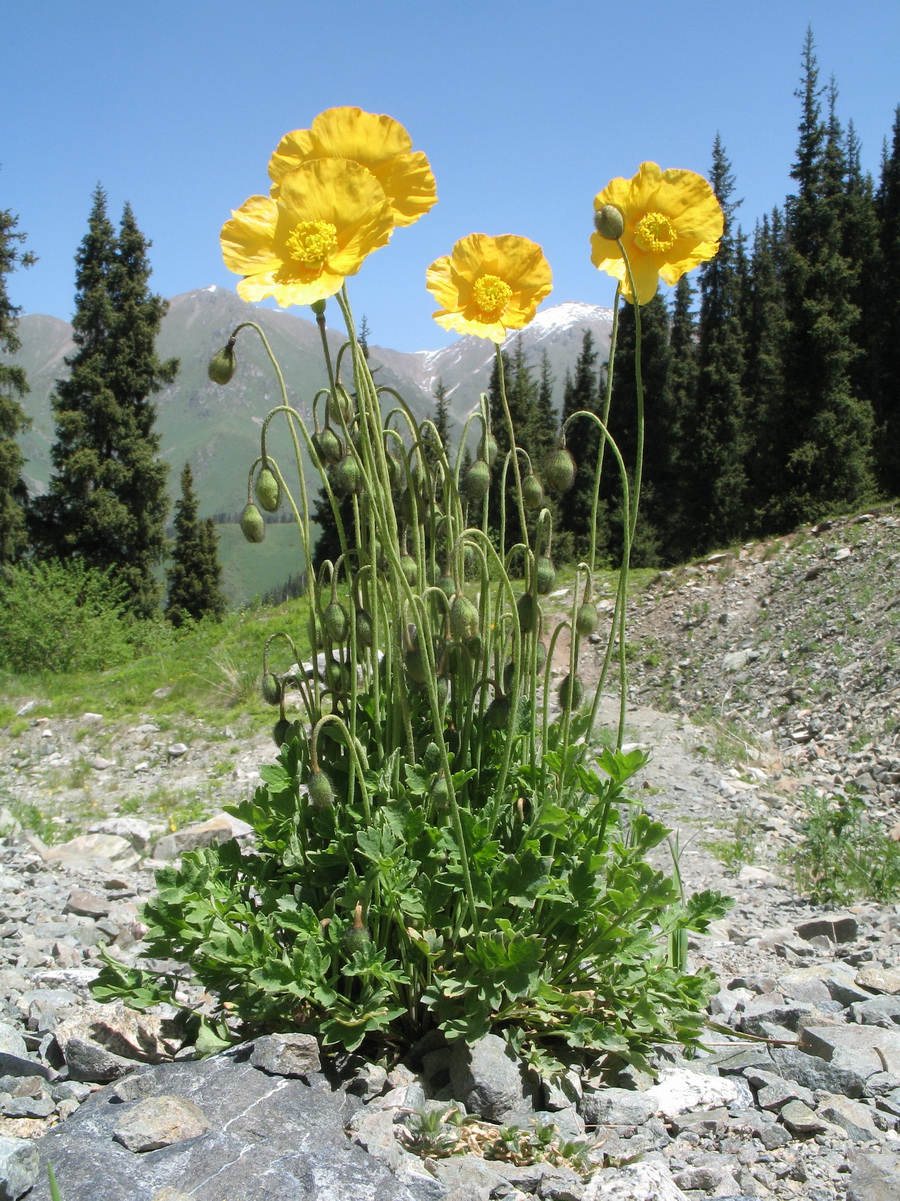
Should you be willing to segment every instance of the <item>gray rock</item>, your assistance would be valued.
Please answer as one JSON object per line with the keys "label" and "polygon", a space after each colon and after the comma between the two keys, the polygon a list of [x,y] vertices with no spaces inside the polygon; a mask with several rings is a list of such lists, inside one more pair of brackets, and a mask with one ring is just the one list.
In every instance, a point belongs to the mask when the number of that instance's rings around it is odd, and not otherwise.
{"label": "gray rock", "polygon": [[102,1005],[94,1003],[85,1006],[71,1017],[61,1021],[55,1032],[56,1042],[74,1080],[107,1083],[133,1071],[139,1063],[157,1063],[170,1058],[180,1048],[180,1040],[167,1038],[166,1030],[169,1025],[159,1014],[139,1013],[120,1004]]}
{"label": "gray rock", "polygon": [[43,849],[42,854],[44,861],[82,870],[110,870],[114,868],[120,871],[137,864],[139,857],[126,839],[110,834],[97,833],[81,835],[67,842]]}
{"label": "gray rock", "polygon": [[805,1028],[802,1033],[802,1041],[804,1048],[825,1059],[838,1068],[848,1068],[866,1077],[882,1072],[896,1077],[895,1087],[900,1086],[900,1030],[886,1030],[876,1026],[843,1025],[839,1026],[819,1026]]}
{"label": "gray rock", "polygon": [[31,1189],[38,1178],[40,1167],[40,1157],[37,1145],[33,1141],[0,1136],[0,1201],[16,1201]]}
{"label": "gray rock", "polygon": [[900,1156],[893,1154],[883,1154],[855,1151],[849,1157],[849,1165],[851,1169],[849,1184],[847,1191],[847,1201],[897,1201],[900,1196]]}
{"label": "gray rock", "polygon": [[191,1100],[172,1095],[159,1095],[140,1101],[119,1121],[113,1133],[113,1139],[130,1151],[141,1153],[152,1151],[199,1137],[210,1130],[210,1124],[201,1107]]}
{"label": "gray rock", "polygon": [[854,1021],[863,1024],[879,1026],[886,1029],[890,1029],[900,1026],[900,996],[884,994],[862,1002],[856,1002],[850,1006],[850,1014]]}
{"label": "gray rock", "polygon": [[853,915],[833,913],[824,915],[801,923],[795,927],[797,934],[806,941],[816,937],[823,936],[835,943],[843,943],[852,942],[858,935],[858,921]]}
{"label": "gray rock", "polygon": [[264,1035],[255,1041],[250,1059],[253,1066],[273,1075],[292,1077],[303,1077],[320,1070],[319,1045],[314,1037],[300,1033]]}
{"label": "gray rock", "polygon": [[821,1118],[809,1107],[799,1100],[795,1099],[786,1103],[781,1110],[781,1119],[789,1130],[793,1133],[801,1136],[805,1136],[824,1132],[828,1127],[828,1123]]}
{"label": "gray rock", "polygon": [[193,824],[165,836],[158,840],[153,849],[154,858],[161,860],[173,860],[187,851],[225,842],[232,838],[244,837],[253,831],[249,825],[225,814],[216,814],[205,822]]}
{"label": "gray rock", "polygon": [[839,1095],[820,1097],[818,1112],[825,1121],[844,1130],[854,1142],[865,1142],[878,1139],[880,1135],[873,1119],[872,1110],[869,1106]]}
{"label": "gray rock", "polygon": [[583,1194],[583,1201],[688,1201],[686,1195],[675,1183],[667,1169],[652,1163],[635,1163],[620,1169],[599,1171],[588,1183]]}
{"label": "gray rock", "polygon": [[[352,1100],[340,1091],[312,1087],[297,1079],[270,1076],[249,1064],[247,1047],[197,1062],[175,1062],[145,1069],[143,1075],[155,1098],[171,1094],[199,1105],[212,1127],[205,1135],[137,1156],[112,1139],[123,1118],[123,1105],[113,1101],[114,1086],[95,1092],[70,1120],[50,1130],[39,1142],[41,1157],[53,1164],[67,1201],[127,1201],[181,1192],[195,1201],[241,1201],[258,1196],[264,1180],[266,1201],[323,1201],[327,1197],[358,1201],[435,1201],[440,1194],[422,1182],[396,1180],[385,1165],[348,1141],[343,1130]],[[28,1201],[50,1201],[46,1180],[39,1180]]]}
{"label": "gray rock", "polygon": [[821,1089],[827,1092],[840,1094],[854,1098],[860,1097],[865,1089],[866,1079],[858,1072],[848,1068],[837,1067],[816,1056],[792,1047],[776,1047],[771,1050],[776,1069],[783,1075],[811,1089]]}
{"label": "gray rock", "polygon": [[533,1110],[537,1086],[529,1077],[507,1042],[497,1035],[489,1034],[470,1045],[459,1039],[453,1046],[450,1069],[453,1096],[464,1103],[468,1110],[490,1121],[503,1121],[517,1111]]}
{"label": "gray rock", "polygon": [[640,1126],[655,1114],[657,1106],[654,1099],[641,1092],[617,1088],[610,1088],[601,1090],[585,1089],[582,1097],[581,1112],[587,1125],[612,1126]]}

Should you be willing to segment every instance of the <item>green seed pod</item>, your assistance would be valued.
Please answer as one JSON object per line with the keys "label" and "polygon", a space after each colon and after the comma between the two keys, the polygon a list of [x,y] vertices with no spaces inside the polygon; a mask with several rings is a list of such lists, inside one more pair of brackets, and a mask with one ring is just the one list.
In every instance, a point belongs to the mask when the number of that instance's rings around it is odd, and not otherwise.
{"label": "green seed pod", "polygon": [[311,772],[307,785],[310,803],[314,808],[323,809],[333,806],[335,798],[333,785],[327,775],[321,770]]}
{"label": "green seed pod", "polygon": [[489,466],[493,466],[498,456],[499,450],[498,445],[494,437],[490,434],[484,433],[479,445],[479,458],[486,461]]}
{"label": "green seed pod", "polygon": [[341,461],[344,453],[343,443],[339,436],[327,425],[321,432],[313,435],[312,440],[315,450],[324,465],[333,465]]}
{"label": "green seed pod", "polygon": [[537,627],[540,610],[535,596],[529,593],[525,593],[518,600],[517,607],[521,632],[525,634],[533,632]]}
{"label": "green seed pod", "polygon": [[436,689],[439,705],[443,708],[446,704],[449,698],[450,684],[449,679],[445,676],[439,676],[436,682]]}
{"label": "green seed pod", "polygon": [[273,738],[276,746],[280,748],[285,744],[291,732],[292,724],[285,718],[281,718],[273,728]]}
{"label": "green seed pod", "polygon": [[570,452],[564,447],[560,446],[550,454],[545,464],[544,475],[547,484],[553,491],[564,492],[570,489],[574,484],[576,472],[576,464]]}
{"label": "green seed pod", "polygon": [[265,466],[257,477],[255,487],[256,497],[262,509],[271,513],[278,509],[281,497],[281,490],[279,482],[273,472]]}
{"label": "green seed pod", "polygon": [[328,397],[326,412],[329,420],[338,426],[342,424],[349,426],[354,417],[355,409],[353,400],[347,391],[339,384],[335,393]]}
{"label": "green seed pod", "polygon": [[624,220],[622,212],[617,206],[610,204],[605,204],[595,213],[594,224],[597,231],[603,239],[618,240],[624,232]]}
{"label": "green seed pod", "polygon": [[417,585],[418,581],[418,572],[415,558],[407,553],[400,556],[400,568],[407,582],[413,587]]}
{"label": "green seed pod", "polygon": [[331,476],[332,488],[340,495],[350,495],[362,493],[365,486],[365,480],[360,464],[354,456],[348,454],[332,469]]}
{"label": "green seed pod", "polygon": [[470,500],[475,502],[483,500],[490,487],[491,479],[490,467],[484,459],[477,459],[468,470],[462,482],[462,491]]}
{"label": "green seed pod", "polygon": [[448,575],[439,575],[434,584],[450,599],[455,595],[456,589],[455,582],[452,576]]}
{"label": "green seed pod", "polygon": [[470,599],[463,595],[457,595],[452,602],[450,613],[450,628],[454,638],[459,641],[466,641],[477,636],[480,623],[479,612],[477,607]]}
{"label": "green seed pod", "polygon": [[536,570],[536,589],[539,595],[547,595],[553,588],[556,582],[556,570],[551,560],[545,557],[540,557],[537,563]]}
{"label": "green seed pod", "polygon": [[332,601],[324,609],[322,621],[327,636],[334,642],[344,642],[349,633],[349,616],[343,606],[338,601]]}
{"label": "green seed pod", "polygon": [[277,705],[281,703],[283,696],[283,688],[281,680],[273,673],[268,672],[263,675],[261,683],[261,693],[264,700],[271,705]]}
{"label": "green seed pod", "polygon": [[565,709],[571,708],[572,712],[579,709],[584,698],[584,687],[582,681],[577,675],[573,676],[567,675],[560,684],[558,692],[561,705]]}
{"label": "green seed pod", "polygon": [[596,605],[591,602],[585,602],[579,608],[576,615],[575,627],[578,635],[583,636],[589,636],[597,630],[599,623],[599,614]]}
{"label": "green seed pod", "polygon": [[372,646],[373,642],[373,628],[371,615],[365,610],[361,608],[357,608],[355,613],[356,631],[356,638],[358,645],[368,648]]}
{"label": "green seed pod", "polygon": [[261,513],[255,504],[250,503],[245,506],[241,517],[240,524],[243,535],[248,542],[255,543],[261,543],[265,537],[265,523]]}
{"label": "green seed pod", "polygon": [[208,367],[208,375],[210,380],[219,385],[227,385],[233,377],[236,367],[236,360],[232,343],[229,342],[211,357]]}
{"label": "green seed pod", "polygon": [[348,955],[352,955],[355,951],[364,949],[371,941],[371,937],[367,928],[363,925],[355,925],[347,930],[344,936],[344,946]]}
{"label": "green seed pod", "polygon": [[537,476],[530,474],[524,480],[522,484],[522,494],[524,506],[527,510],[532,511],[539,509],[543,505],[544,499],[544,491],[541,483]]}

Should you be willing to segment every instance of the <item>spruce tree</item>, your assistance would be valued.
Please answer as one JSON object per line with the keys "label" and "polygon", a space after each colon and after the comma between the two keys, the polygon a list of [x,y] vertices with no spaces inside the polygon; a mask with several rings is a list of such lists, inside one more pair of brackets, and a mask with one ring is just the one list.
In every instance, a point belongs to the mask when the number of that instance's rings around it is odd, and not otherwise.
{"label": "spruce tree", "polygon": [[[28,542],[25,518],[27,490],[21,475],[24,462],[17,436],[28,428],[29,422],[19,401],[29,390],[24,369],[17,365],[0,362],[0,566],[20,559],[26,550]],[[0,351],[13,356],[21,346],[17,333],[19,308],[12,304],[6,286],[6,278],[18,265],[29,266],[36,260],[31,253],[20,249],[26,235],[17,230],[18,218],[7,210],[0,210]]]}
{"label": "spruce tree", "polygon": [[[659,478],[665,474],[670,437],[667,410],[669,364],[669,313],[664,295],[659,293],[641,308],[641,378],[643,386],[645,435],[640,503],[641,516],[636,529],[631,561],[636,567],[656,564],[660,558],[659,533],[650,516],[658,501],[665,503],[658,490]],[[624,304],[620,315],[612,398],[609,416],[609,429],[624,460],[633,504],[638,441],[638,400],[635,368],[636,330],[635,311],[632,305]],[[622,562],[624,498],[619,467],[608,450],[604,462],[604,492],[608,499],[608,549],[613,563]]]}
{"label": "spruce tree", "polygon": [[783,359],[786,335],[785,314],[781,262],[784,250],[782,216],[776,208],[770,218],[765,215],[755,228],[750,263],[750,294],[745,329],[745,373],[744,388],[748,404],[748,460],[750,517],[751,533],[766,533],[766,513],[782,479],[780,436],[780,417],[785,404]]}
{"label": "spruce tree", "polygon": [[744,535],[748,522],[747,432],[745,427],[746,401],[744,393],[744,336],[740,321],[743,307],[742,236],[734,223],[734,214],[741,201],[734,201],[734,176],[721,139],[717,134],[713,148],[710,182],[725,214],[718,255],[701,265],[699,274],[700,306],[698,337],[696,401],[682,427],[687,510],[693,541],[691,553],[703,552]]}
{"label": "spruce tree", "polygon": [[[574,485],[558,498],[559,530],[568,535],[567,545],[576,559],[588,554],[591,539],[593,503],[599,453],[602,437],[597,423],[593,419],[576,417],[567,427],[566,437],[567,445],[575,460],[577,468]],[[598,355],[591,330],[584,330],[582,340],[582,346],[571,377],[567,374],[564,392],[562,416],[564,422],[580,411],[602,415],[602,404],[599,385]],[[602,510],[598,506],[597,515],[598,529],[597,552],[602,556],[606,551],[606,532]],[[607,448],[604,454],[603,471],[606,480],[616,473],[614,460]],[[608,492],[608,485],[601,493]]]}
{"label": "spruce tree", "polygon": [[879,481],[883,490],[892,497],[900,496],[900,347],[900,290],[896,285],[900,272],[900,106],[897,107],[893,124],[891,145],[885,147],[878,189],[875,200],[879,250],[877,268],[869,279],[874,300],[868,314],[871,336],[869,346],[874,372],[874,399],[878,429],[878,455]]}
{"label": "spruce tree", "polygon": [[126,204],[117,235],[107,215],[106,195],[99,185],[94,194],[88,232],[76,257],[76,310],[72,325],[76,354],[66,361],[71,370],[70,378],[58,381],[52,403],[56,421],[56,441],[51,451],[53,473],[47,493],[34,504],[34,539],[39,555],[49,558],[79,557],[89,568],[108,569],[127,587],[126,602],[135,617],[149,618],[158,610],[161,589],[153,570],[165,553],[166,486],[167,466],[159,457],[159,436],[154,429],[156,411],[150,397],[175,378],[178,361],[160,362],[154,346],[167,303],[149,291],[148,243],[137,227],[130,207]]}
{"label": "spruce tree", "polygon": [[659,418],[650,434],[655,460],[651,467],[651,490],[646,509],[648,520],[658,532],[660,562],[667,565],[689,558],[692,541],[687,515],[690,507],[690,446],[685,446],[684,431],[696,403],[697,373],[696,322],[694,311],[694,291],[686,273],[678,282],[674,290],[669,335],[668,373]]}
{"label": "spruce tree", "polygon": [[454,462],[453,448],[449,444],[449,402],[447,398],[447,390],[442,380],[438,379],[435,385],[434,394],[434,410],[430,418],[435,428],[426,427],[424,434],[424,449],[427,461],[433,466],[438,462],[439,452],[435,440],[441,445],[452,467]]}
{"label": "spruce tree", "polygon": [[779,452],[776,470],[781,490],[766,506],[766,520],[773,528],[784,530],[833,510],[863,503],[874,489],[871,462],[873,420],[870,402],[854,393],[852,372],[858,351],[853,338],[859,315],[853,301],[857,270],[845,253],[846,167],[834,114],[827,125],[823,120],[817,64],[811,30],[804,44],[798,153],[791,172],[797,192],[788,197],[786,213],[787,244],[784,269],[786,328],[784,367],[785,389],[772,438]]}
{"label": "spruce tree", "polygon": [[185,463],[181,476],[181,497],[175,504],[174,527],[175,536],[167,576],[168,593],[165,610],[168,619],[176,628],[188,621],[197,621],[206,616],[218,621],[225,615],[227,604],[222,588],[222,571],[218,556],[218,539],[212,519],[200,520],[198,501],[193,485],[193,475],[189,464]]}

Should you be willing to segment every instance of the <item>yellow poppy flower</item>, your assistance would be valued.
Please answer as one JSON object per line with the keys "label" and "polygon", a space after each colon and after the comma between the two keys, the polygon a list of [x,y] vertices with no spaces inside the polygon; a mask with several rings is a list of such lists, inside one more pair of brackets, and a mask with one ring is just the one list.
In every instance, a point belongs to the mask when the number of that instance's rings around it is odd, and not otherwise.
{"label": "yellow poppy flower", "polygon": [[433,315],[438,324],[449,330],[491,339],[498,344],[504,341],[508,331],[522,328],[533,319],[538,304],[550,293],[552,286],[551,270],[540,246],[525,238],[514,235],[492,237],[482,234],[473,234],[459,240],[454,246],[451,255],[436,260],[427,270],[427,287],[442,308]]}
{"label": "yellow poppy flower", "polygon": [[255,196],[249,198],[223,227],[220,240],[226,267],[244,277],[236,287],[241,298],[253,302],[272,295],[281,306],[313,303],[339,292],[345,277],[356,273],[367,255],[388,242],[393,225],[390,206],[379,182],[361,165],[347,160],[329,159],[310,162],[283,176],[278,198]]}
{"label": "yellow poppy flower", "polygon": [[[723,212],[707,180],[692,172],[675,168],[662,171],[656,163],[644,162],[632,180],[614,178],[593,202],[597,215],[605,205],[612,205],[622,215],[624,227],[620,240],[629,260],[639,305],[647,304],[656,294],[660,277],[668,284],[674,284],[685,273],[717,253],[723,230]],[[616,241],[598,233],[591,236],[593,264],[620,281],[623,297],[635,303],[622,251]]]}
{"label": "yellow poppy flower", "polygon": [[283,137],[269,163],[269,175],[273,182],[272,195],[277,198],[284,177],[303,163],[326,158],[345,158],[361,164],[378,180],[389,200],[395,226],[411,225],[432,207],[437,200],[435,180],[424,152],[411,152],[412,141],[404,127],[388,116],[367,113],[356,107],[340,107],[327,110],[313,120],[311,129],[293,131]]}

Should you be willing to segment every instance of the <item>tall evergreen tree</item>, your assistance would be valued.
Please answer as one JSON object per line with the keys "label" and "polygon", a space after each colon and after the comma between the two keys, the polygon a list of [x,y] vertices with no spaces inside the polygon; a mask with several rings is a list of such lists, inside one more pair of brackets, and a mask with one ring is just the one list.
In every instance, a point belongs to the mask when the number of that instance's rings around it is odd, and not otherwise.
{"label": "tall evergreen tree", "polygon": [[780,490],[767,504],[766,520],[775,529],[786,529],[837,507],[862,503],[874,487],[870,466],[873,421],[870,403],[853,392],[853,366],[857,351],[852,335],[859,317],[852,299],[856,285],[855,266],[845,254],[846,180],[840,137],[833,112],[828,125],[823,121],[817,62],[811,30],[804,44],[798,153],[791,172],[797,192],[788,197],[786,215],[787,244],[784,271],[786,330],[784,366],[785,388],[773,438],[779,451],[777,468]]}
{"label": "tall evergreen tree", "polygon": [[[536,472],[540,467],[540,448],[536,443],[539,426],[537,421],[539,390],[521,340],[518,336],[512,354],[502,350],[503,372],[506,396],[516,438],[516,446],[526,452]],[[499,532],[502,508],[505,504],[506,540],[508,546],[521,541],[522,533],[514,494],[515,476],[512,460],[506,470],[506,494],[504,499],[502,488],[504,465],[510,449],[510,440],[500,390],[499,362],[495,356],[488,392],[491,431],[498,447],[488,505],[490,526]],[[527,460],[520,454],[519,469],[523,478],[527,473]]]}
{"label": "tall evergreen tree", "polygon": [[543,350],[541,358],[536,406],[531,439],[533,465],[536,473],[540,475],[541,465],[557,443],[559,423],[558,416],[553,399],[554,379],[547,350]]}
{"label": "tall evergreen tree", "polygon": [[435,431],[437,439],[442,446],[452,466],[455,458],[454,449],[449,444],[449,402],[447,398],[447,390],[442,380],[438,379],[435,385],[434,394],[434,410],[430,417],[434,427],[434,432],[427,426],[424,437],[426,458],[432,466],[438,462],[438,448],[434,445]]}
{"label": "tall evergreen tree", "polygon": [[34,504],[34,542],[42,557],[79,556],[90,568],[109,569],[126,585],[128,606],[137,617],[150,617],[158,608],[161,590],[153,570],[165,553],[166,486],[167,466],[159,457],[159,436],[154,429],[156,410],[150,397],[176,377],[178,360],[159,361],[154,344],[168,303],[149,291],[148,243],[138,229],[131,208],[126,204],[117,235],[107,215],[106,195],[99,185],[94,194],[88,232],[76,257],[76,310],[72,325],[76,354],[66,361],[71,370],[70,378],[58,381],[52,403],[56,421],[56,441],[50,453],[54,471],[47,493]]}
{"label": "tall evergreen tree", "polygon": [[[24,461],[18,442],[18,435],[27,429],[29,423],[19,400],[29,391],[24,369],[17,365],[0,362],[0,565],[18,560],[26,550],[28,542],[25,519],[27,492],[22,476]],[[0,210],[0,351],[13,356],[21,346],[17,331],[19,307],[12,305],[6,286],[6,278],[18,265],[29,266],[36,260],[31,253],[20,249],[26,235],[17,230],[18,219],[8,210]]]}
{"label": "tall evergreen tree", "polygon": [[735,227],[734,214],[741,201],[734,201],[734,176],[723,143],[717,133],[713,147],[710,183],[723,209],[724,227],[717,256],[701,265],[696,402],[683,426],[685,482],[687,486],[688,514],[693,541],[691,553],[704,552],[716,544],[730,542],[744,533],[748,524],[747,432],[745,427],[744,362],[744,336],[740,321],[743,307],[742,236]]}
{"label": "tall evergreen tree", "polygon": [[670,564],[687,558],[690,554],[691,538],[686,516],[690,506],[690,469],[685,460],[690,458],[691,448],[684,445],[684,430],[696,403],[697,371],[696,322],[694,311],[694,292],[687,273],[679,280],[674,290],[669,335],[668,372],[659,419],[650,432],[651,457],[651,491],[645,510],[649,522],[658,532],[661,564]]}
{"label": "tall evergreen tree", "polygon": [[755,228],[750,265],[750,294],[745,329],[745,375],[744,388],[748,403],[748,466],[750,490],[751,528],[756,534],[765,530],[764,516],[781,475],[779,421],[785,404],[783,359],[786,335],[784,299],[781,265],[784,250],[782,217],[777,208],[770,219],[765,215]]}
{"label": "tall evergreen tree", "polygon": [[[660,554],[658,531],[651,518],[657,500],[664,501],[658,492],[658,481],[665,472],[670,431],[667,409],[669,365],[669,316],[665,298],[658,292],[651,301],[641,307],[641,378],[643,387],[645,435],[639,520],[632,547],[632,563],[641,566],[658,563]],[[638,447],[638,398],[635,365],[637,327],[634,306],[625,303],[620,316],[609,428],[623,458],[633,500]],[[619,468],[608,451],[604,465],[605,493],[608,498],[608,549],[613,562],[621,562],[623,547],[624,496]]]}
{"label": "tall evergreen tree", "polygon": [[874,366],[874,398],[878,428],[878,461],[880,486],[891,496],[900,496],[900,347],[900,290],[896,285],[900,272],[900,105],[895,113],[890,146],[885,147],[878,189],[875,199],[879,250],[877,269],[870,278],[873,303],[867,314],[872,337],[868,345]]}
{"label": "tall evergreen tree", "polygon": [[222,587],[222,571],[218,556],[217,534],[212,519],[201,520],[190,465],[185,463],[181,476],[181,497],[175,504],[174,529],[175,533],[170,565],[167,571],[168,594],[165,607],[166,616],[176,628],[191,620],[196,621],[208,616],[219,622],[227,610],[227,602]]}
{"label": "tall evergreen tree", "polygon": [[[592,531],[591,522],[599,452],[602,436],[596,422],[588,418],[576,418],[568,425],[566,439],[577,466],[574,485],[558,500],[559,529],[568,535],[572,555],[578,559],[588,553]],[[567,374],[564,394],[562,416],[564,422],[580,411],[601,415],[601,400],[599,386],[598,353],[591,330],[584,330],[582,340],[582,346],[571,377]],[[606,552],[606,531],[598,507],[598,555]],[[604,455],[603,473],[606,478],[617,469],[608,450]]]}

